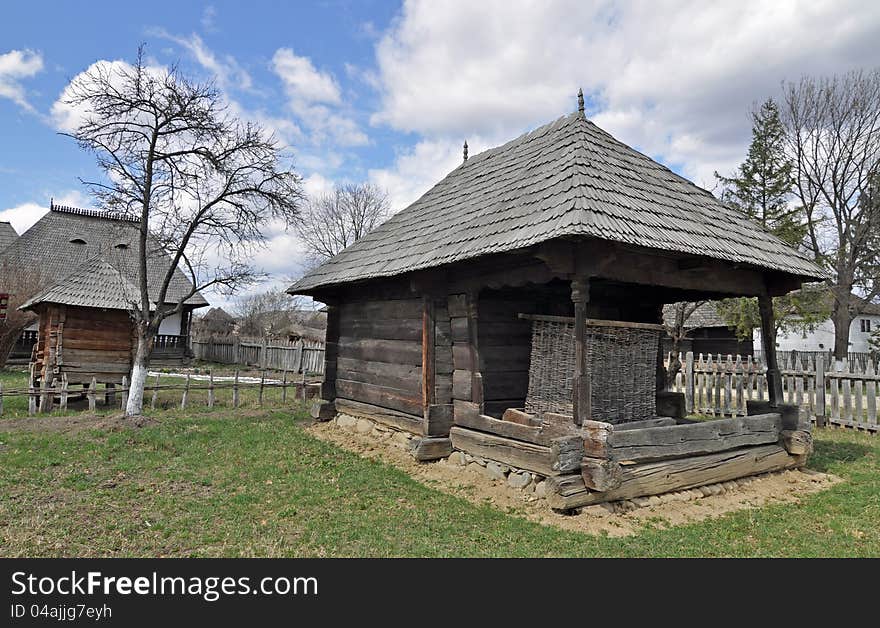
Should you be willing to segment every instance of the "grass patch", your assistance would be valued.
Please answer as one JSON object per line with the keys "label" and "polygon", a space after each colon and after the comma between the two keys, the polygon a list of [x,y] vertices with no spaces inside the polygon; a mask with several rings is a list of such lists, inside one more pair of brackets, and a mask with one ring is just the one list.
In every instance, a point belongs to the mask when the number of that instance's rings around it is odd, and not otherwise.
{"label": "grass patch", "polygon": [[135,430],[85,429],[73,432],[16,430],[0,432],[0,556],[739,556],[880,556],[880,439],[845,430],[819,430],[809,467],[842,476],[848,481],[796,503],[733,513],[717,519],[666,529],[654,527],[627,538],[595,537],[539,525],[488,506],[479,506],[423,485],[393,467],[357,456],[311,436],[304,428],[303,410],[261,409],[241,410],[217,409],[213,412],[169,410],[155,413],[159,424]]}

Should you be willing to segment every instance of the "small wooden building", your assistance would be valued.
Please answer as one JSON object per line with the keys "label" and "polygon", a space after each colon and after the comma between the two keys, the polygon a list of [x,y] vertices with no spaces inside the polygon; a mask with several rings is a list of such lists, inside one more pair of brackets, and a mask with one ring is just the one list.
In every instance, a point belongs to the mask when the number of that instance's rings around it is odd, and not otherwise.
{"label": "small wooden building", "polygon": [[[2,253],[5,261],[38,269],[42,289],[20,307],[38,313],[38,334],[31,358],[35,385],[52,384],[65,377],[69,383],[89,383],[94,376],[99,383],[118,384],[130,371],[135,339],[129,309],[138,302],[136,245],[139,231],[137,221],[104,212],[52,205],[49,212]],[[151,353],[151,364],[158,366],[183,366],[191,359],[188,338],[193,310],[207,304],[179,269],[175,269],[163,307],[172,307],[189,294],[182,312],[164,320]],[[148,261],[148,280],[150,296],[155,294],[171,261],[150,241],[152,253]]]}
{"label": "small wooden building", "polygon": [[[684,323],[684,331],[686,335],[679,343],[679,352],[683,354],[690,351],[697,355],[699,354],[753,356],[753,341],[751,337],[744,339],[739,338],[735,328],[726,323],[718,312],[716,301],[698,304]],[[667,328],[675,327],[675,305],[666,305],[664,309],[664,323]],[[667,336],[664,340],[664,353],[668,353],[672,348],[672,338]],[[697,304],[684,304],[692,307]]]}
{"label": "small wooden building", "polygon": [[[309,295],[328,306],[324,401],[315,414],[329,420],[338,412],[367,418],[416,434],[414,453],[420,460],[447,456],[453,447],[552,478],[552,505],[561,509],[711,480],[704,473],[694,480],[692,466],[707,465],[704,456],[738,452],[723,469],[734,477],[803,463],[803,451],[795,456],[781,446],[781,432],[809,430],[781,409],[701,429],[684,423],[682,400],[664,390],[660,329],[663,304],[737,296],[758,296],[766,331],[772,405],[781,403],[781,382],[774,352],[771,298],[824,275],[810,260],[685,179],[620,142],[586,119],[582,108],[496,148],[468,158],[408,208],[292,285],[289,293]],[[650,488],[641,478],[658,459],[685,466],[687,478]],[[625,447],[616,454],[608,435],[616,431]],[[771,448],[739,456],[744,445]],[[608,470],[609,481],[594,480],[596,468]],[[707,432],[717,438],[707,447]]]}

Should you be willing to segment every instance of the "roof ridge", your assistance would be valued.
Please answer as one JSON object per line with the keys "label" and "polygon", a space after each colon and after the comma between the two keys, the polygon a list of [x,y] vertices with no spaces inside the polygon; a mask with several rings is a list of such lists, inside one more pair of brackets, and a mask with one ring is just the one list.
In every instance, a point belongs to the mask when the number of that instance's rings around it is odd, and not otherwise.
{"label": "roof ridge", "polygon": [[140,223],[140,219],[128,215],[121,212],[116,212],[104,210],[79,208],[71,206],[54,204],[54,201],[50,201],[50,211],[58,213],[63,213],[77,215],[102,219],[138,223]]}

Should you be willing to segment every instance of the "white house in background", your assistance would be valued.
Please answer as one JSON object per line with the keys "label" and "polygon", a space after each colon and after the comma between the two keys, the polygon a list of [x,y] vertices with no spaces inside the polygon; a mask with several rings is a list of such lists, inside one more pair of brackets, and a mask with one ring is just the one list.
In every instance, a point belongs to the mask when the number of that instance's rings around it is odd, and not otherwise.
{"label": "white house in background", "polygon": [[[834,351],[834,324],[829,318],[820,324],[812,331],[797,331],[781,332],[777,334],[776,344],[778,351],[789,351],[793,350],[817,352],[822,351]],[[872,332],[880,328],[880,304],[867,303],[864,308],[863,312],[856,316],[850,324],[848,353],[861,353],[870,351],[868,340]],[[756,329],[754,333],[754,348],[757,352],[762,350],[760,329]]]}

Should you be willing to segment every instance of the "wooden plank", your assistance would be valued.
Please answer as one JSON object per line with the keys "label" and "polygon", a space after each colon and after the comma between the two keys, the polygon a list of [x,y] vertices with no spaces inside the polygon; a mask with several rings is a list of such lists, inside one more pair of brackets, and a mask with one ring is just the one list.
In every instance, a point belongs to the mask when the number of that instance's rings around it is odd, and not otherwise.
{"label": "wooden plank", "polygon": [[527,426],[540,427],[542,422],[537,416],[525,412],[514,408],[507,408],[502,416],[502,420],[516,423]]}
{"label": "wooden plank", "polygon": [[693,414],[695,410],[694,368],[694,355],[691,350],[686,353],[684,366],[685,370],[685,406],[687,414]]}
{"label": "wooden plank", "polygon": [[[867,406],[867,413],[866,422],[870,424],[877,424],[878,420],[877,411],[877,383],[871,380],[867,380],[866,384]],[[866,375],[874,375],[874,368],[873,361],[869,360]]]}
{"label": "wooden plank", "polygon": [[554,434],[546,433],[542,428],[523,425],[494,418],[474,412],[475,408],[470,405],[465,406],[463,402],[455,400],[455,425],[508,438],[548,447]]}
{"label": "wooden plank", "polygon": [[515,467],[548,476],[569,472],[579,469],[583,453],[582,448],[580,457],[572,462],[577,451],[574,440],[558,439],[566,442],[554,451],[552,446],[548,447],[481,432],[455,425],[450,431],[450,437],[454,448]]}
{"label": "wooden plank", "polygon": [[658,418],[614,424],[613,425],[614,431],[617,432],[639,429],[662,427],[677,425],[678,423],[673,417],[660,417]]}
{"label": "wooden plank", "polygon": [[435,333],[435,311],[433,299],[426,295],[423,299],[421,345],[422,343],[422,379],[421,386],[423,410],[427,412],[428,407],[435,402]]}
{"label": "wooden plank", "polygon": [[424,435],[424,417],[412,414],[405,413],[382,407],[345,398],[336,398],[335,403],[335,408],[337,412],[361,418],[365,418],[382,424],[401,429],[407,432],[419,435]]}
{"label": "wooden plank", "polygon": [[849,423],[853,421],[852,403],[851,380],[849,379],[842,379],[842,391],[844,411],[842,418]]}
{"label": "wooden plank", "polygon": [[580,475],[548,479],[548,503],[554,509],[565,510],[607,501],[623,500],[692,488],[758,474],[804,466],[807,456],[791,456],[779,444],[769,444],[692,457],[633,465],[624,467],[621,484],[618,488],[605,492],[594,492],[586,488]]}
{"label": "wooden plank", "polygon": [[[585,318],[585,324],[589,326],[594,326],[624,328],[642,329],[658,331],[664,331],[665,327],[660,324],[621,321],[591,318]],[[566,322],[571,323],[575,321],[574,317],[527,314],[519,314],[519,317],[526,320],[532,320],[552,322]]]}
{"label": "wooden plank", "polygon": [[618,461],[628,463],[641,462],[707,454],[750,446],[778,442],[782,416],[776,413],[717,420],[682,425],[621,431],[614,431],[609,439],[611,454]]}
{"label": "wooden plank", "polygon": [[379,320],[386,319],[397,320],[402,319],[421,320],[422,312],[422,304],[421,299],[413,298],[411,299],[392,299],[361,301],[347,301],[339,306],[341,318],[352,320]]}
{"label": "wooden plank", "polygon": [[422,348],[419,342],[359,338],[342,336],[339,340],[338,357],[350,358],[368,361],[412,365],[422,367]]}
{"label": "wooden plank", "polygon": [[418,416],[423,416],[424,412],[421,395],[412,391],[358,382],[336,378],[336,388],[337,396],[395,410]]}
{"label": "wooden plank", "polygon": [[340,335],[346,337],[366,338],[422,342],[422,323],[421,318],[405,318],[359,319],[347,317],[343,314],[340,323]]}
{"label": "wooden plank", "polygon": [[393,364],[381,362],[365,361],[343,358],[339,358],[337,362],[337,378],[411,391],[415,394],[421,394],[422,378],[422,366]]}

